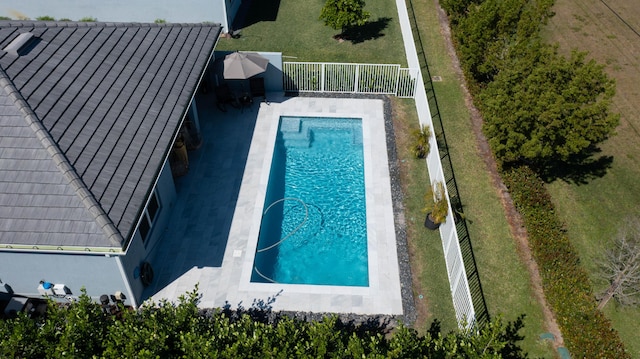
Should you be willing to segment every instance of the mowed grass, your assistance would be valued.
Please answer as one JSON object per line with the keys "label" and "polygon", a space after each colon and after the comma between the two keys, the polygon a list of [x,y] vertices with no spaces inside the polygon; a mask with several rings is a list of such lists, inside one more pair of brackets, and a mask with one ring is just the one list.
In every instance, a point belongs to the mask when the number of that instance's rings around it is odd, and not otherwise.
{"label": "mowed grass", "polygon": [[[590,273],[596,293],[602,291],[608,284],[597,276],[597,262],[622,225],[626,216],[640,216],[640,136],[640,64],[640,37],[637,33],[640,29],[640,9],[636,0],[620,0],[603,2],[599,0],[556,0],[555,16],[545,30],[545,35],[550,41],[559,43],[562,51],[567,54],[572,48],[590,52],[590,57],[605,65],[607,73],[616,80],[617,90],[612,110],[621,115],[621,122],[616,134],[602,146],[602,155],[613,156],[614,160],[612,166],[604,177],[591,180],[587,184],[579,185],[557,181],[549,186],[560,215],[567,224],[568,232],[573,243],[578,249],[584,266]],[[637,331],[640,320],[640,308],[621,307],[612,300],[605,308],[605,313],[612,321],[633,357],[640,358],[640,342]]]}
{"label": "mowed grass", "polygon": [[479,273],[490,315],[494,317],[501,314],[505,320],[515,320],[519,314],[526,314],[524,322],[525,326],[521,332],[525,337],[522,346],[531,357],[554,357],[554,352],[550,345],[539,340],[539,335],[544,332],[542,311],[532,294],[528,273],[517,252],[515,241],[510,233],[503,209],[496,191],[493,186],[485,165],[479,155],[471,125],[470,114],[467,109],[460,84],[446,49],[443,36],[440,29],[434,1],[414,1],[413,5],[431,74],[442,78],[442,82],[434,82],[435,91],[442,117],[461,199],[463,203]]}
{"label": "mowed grass", "polygon": [[[443,44],[434,4],[428,1],[415,4],[427,55],[434,75],[441,75],[445,80],[435,85],[454,162],[456,174],[469,225],[483,286],[491,316],[501,314],[507,320],[515,320],[519,314],[526,314],[523,347],[533,357],[551,357],[553,352],[548,345],[539,341],[538,337],[543,331],[541,310],[531,295],[527,271],[519,259],[497,195],[491,184],[483,163],[478,156],[468,114],[460,89],[460,83],[456,77]],[[285,61],[315,61],[389,63],[406,64],[395,4],[392,0],[368,0],[366,9],[372,13],[372,19],[390,18],[379,37],[359,43],[339,42],[331,37],[338,32],[324,26],[318,17],[323,1],[303,1],[283,0],[277,12],[271,11],[266,5],[247,16],[249,26],[242,29],[240,39],[221,39],[216,49],[223,50],[275,51],[283,53]],[[423,198],[429,182],[425,163],[412,157],[409,151],[411,144],[411,131],[419,126],[413,100],[392,98],[394,127],[400,164],[405,207],[404,218],[407,229],[414,285],[414,296],[419,315],[415,328],[423,333],[434,319],[440,320],[445,332],[457,328],[439,233],[424,228]]]}
{"label": "mowed grass", "polygon": [[332,37],[340,32],[325,25],[319,17],[324,1],[320,0],[281,0],[277,11],[273,10],[279,2],[272,0],[253,1],[244,22],[249,25],[241,30],[239,39],[222,38],[215,49],[222,50],[271,51],[282,52],[284,61],[386,63],[407,66],[395,1],[386,0],[368,0],[365,9],[371,13],[370,22],[359,38],[353,41],[338,41]]}
{"label": "mowed grass", "polygon": [[404,196],[404,215],[413,281],[413,294],[418,316],[414,328],[423,334],[434,320],[440,321],[444,332],[454,330],[457,326],[446,269],[441,239],[438,231],[430,231],[423,226],[425,214],[422,210],[424,206],[423,198],[430,183],[425,162],[414,157],[410,150],[412,143],[412,131],[417,128],[419,123],[413,100],[393,98],[393,112],[394,130],[396,141],[396,150],[400,167],[402,187]]}

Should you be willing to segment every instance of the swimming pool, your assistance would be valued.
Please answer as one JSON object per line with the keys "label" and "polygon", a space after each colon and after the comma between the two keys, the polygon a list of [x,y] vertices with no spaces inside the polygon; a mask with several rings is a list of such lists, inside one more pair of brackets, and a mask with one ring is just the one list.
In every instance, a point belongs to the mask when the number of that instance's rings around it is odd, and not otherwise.
{"label": "swimming pool", "polygon": [[251,282],[349,286],[369,286],[366,209],[362,120],[357,118],[299,117],[282,116],[279,120],[278,132],[272,159]]}

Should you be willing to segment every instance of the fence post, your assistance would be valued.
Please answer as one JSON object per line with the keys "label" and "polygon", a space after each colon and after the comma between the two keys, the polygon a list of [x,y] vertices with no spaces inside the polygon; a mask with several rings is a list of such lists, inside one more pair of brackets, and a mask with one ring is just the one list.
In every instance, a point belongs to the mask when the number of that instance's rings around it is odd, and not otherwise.
{"label": "fence post", "polygon": [[[398,90],[400,83],[399,85],[400,80],[400,76],[401,72],[400,65],[398,65],[397,70],[396,84],[395,89],[395,93],[396,97],[398,94]],[[411,96],[414,97],[416,96]]]}
{"label": "fence post", "polygon": [[324,92],[325,74],[325,63],[322,63],[321,66],[321,86],[320,91],[323,92]]}
{"label": "fence post", "polygon": [[358,90],[359,84],[359,72],[360,64],[356,64],[355,71],[354,89],[353,93],[357,93],[359,89]]}

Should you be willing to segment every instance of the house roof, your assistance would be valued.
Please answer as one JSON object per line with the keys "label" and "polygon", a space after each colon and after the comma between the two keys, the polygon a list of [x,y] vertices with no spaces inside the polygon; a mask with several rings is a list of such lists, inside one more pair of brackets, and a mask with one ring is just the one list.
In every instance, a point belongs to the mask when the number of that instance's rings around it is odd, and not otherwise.
{"label": "house roof", "polygon": [[[122,248],[133,232],[177,131],[212,53],[221,30],[219,25],[192,24],[75,23],[69,22],[0,22],[0,224],[0,248],[23,246],[41,247]],[[34,35],[18,52],[1,50],[15,50],[15,39],[28,31]]]}

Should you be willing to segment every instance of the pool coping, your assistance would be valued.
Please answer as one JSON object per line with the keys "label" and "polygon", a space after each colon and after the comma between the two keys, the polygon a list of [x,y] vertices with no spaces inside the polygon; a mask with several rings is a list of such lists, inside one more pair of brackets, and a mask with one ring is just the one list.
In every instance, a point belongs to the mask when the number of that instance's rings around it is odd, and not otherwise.
{"label": "pool coping", "polygon": [[[252,141],[232,222],[219,278],[221,285],[227,288],[221,304],[222,297],[212,303],[216,307],[231,303],[249,303],[257,301],[269,301],[273,310],[368,314],[403,315],[403,310],[392,200],[385,131],[384,104],[382,100],[372,99],[282,97],[277,99],[273,98],[270,104],[262,103],[257,118]],[[363,140],[365,163],[365,182],[367,205],[367,224],[369,259],[369,287],[358,287],[256,283],[250,282],[254,254],[256,248],[277,129],[280,116],[363,118]]]}

